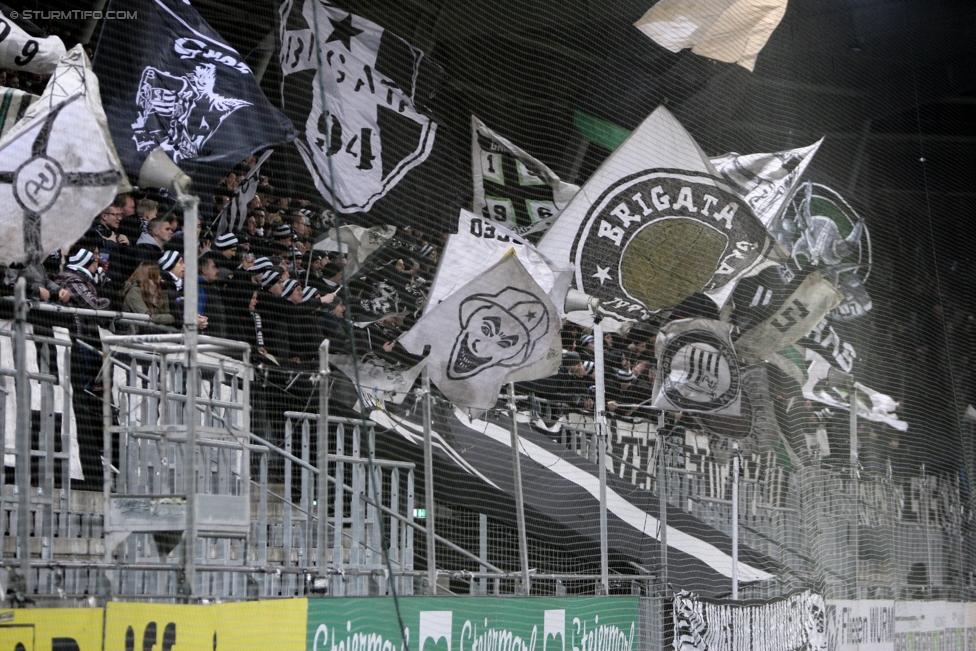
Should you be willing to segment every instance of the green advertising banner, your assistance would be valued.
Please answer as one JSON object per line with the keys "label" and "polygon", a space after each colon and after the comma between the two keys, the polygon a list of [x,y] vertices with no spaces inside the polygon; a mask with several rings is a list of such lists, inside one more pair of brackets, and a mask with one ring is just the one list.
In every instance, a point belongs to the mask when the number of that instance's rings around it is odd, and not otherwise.
{"label": "green advertising banner", "polygon": [[639,643],[639,602],[637,597],[574,598],[443,598],[404,597],[399,600],[406,645],[402,639],[393,598],[312,599],[308,601],[307,645],[310,651],[468,651],[634,651]]}

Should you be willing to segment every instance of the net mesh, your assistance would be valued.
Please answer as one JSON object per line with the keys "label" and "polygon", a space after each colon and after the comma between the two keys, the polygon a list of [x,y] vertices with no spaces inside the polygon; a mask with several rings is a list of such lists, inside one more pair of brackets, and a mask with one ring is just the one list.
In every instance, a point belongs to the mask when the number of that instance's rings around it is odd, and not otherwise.
{"label": "net mesh", "polygon": [[[831,597],[964,596],[972,590],[971,506],[974,324],[971,207],[974,120],[973,8],[961,2],[836,5],[792,0],[755,59],[739,30],[751,3],[708,0],[652,37],[634,27],[651,2],[526,3],[522,2],[240,2],[203,0],[164,15],[168,1],[131,3],[137,18],[85,22],[55,0],[17,9],[71,46],[92,26],[91,48],[113,139],[127,167],[132,142],[144,136],[183,156],[200,200],[202,269],[209,267],[201,332],[247,342],[255,352],[252,428],[272,444],[283,444],[285,413],[317,410],[318,344],[329,338],[333,363],[330,405],[333,415],[383,418],[376,435],[378,455],[422,464],[423,409],[418,350],[397,342],[422,319],[436,282],[474,282],[475,248],[449,258],[450,236],[509,243],[536,244],[555,266],[573,267],[572,287],[602,299],[607,413],[608,524],[599,521],[595,358],[593,318],[560,323],[560,371],[514,384],[531,568],[550,577],[537,585],[548,594],[592,592],[594,584],[569,576],[600,574],[600,528],[608,530],[611,572],[718,596],[728,593],[733,465],[742,467],[738,490],[744,589],[760,598],[811,585]],[[520,571],[507,395],[486,410],[456,407],[435,380],[432,392],[438,534],[507,572]],[[65,284],[63,265],[78,248],[101,249],[96,291],[115,310],[152,315],[143,333],[180,325],[183,302],[164,250],[180,251],[182,213],[170,193],[142,187],[108,209],[123,216],[116,227],[99,216],[86,238],[40,267],[9,266],[5,287],[24,274],[39,299],[56,301]],[[63,326],[72,331],[71,378],[85,487],[101,490],[102,409],[90,317],[61,321],[34,315],[35,334]],[[679,360],[687,318],[711,322],[709,352],[739,351],[723,361]],[[478,562],[438,544],[438,566],[457,573],[448,589],[476,592]],[[679,372],[706,372],[727,369],[661,406],[652,388]],[[663,46],[688,21],[708,21],[728,5],[729,31],[700,28],[676,53]],[[173,56],[175,38],[193,10],[215,33]],[[41,93],[48,78],[10,66],[0,78],[7,87]],[[246,62],[253,85],[248,96],[230,96],[228,56]],[[454,334],[420,332],[431,353],[446,356]],[[270,139],[235,157],[220,153],[266,129]],[[178,234],[138,249],[139,238],[156,234],[158,216]],[[258,101],[269,103],[261,122],[237,122]],[[134,283],[144,260],[162,267]],[[719,400],[734,376],[735,402]],[[150,99],[132,106],[133,83]],[[717,51],[737,47],[729,63]],[[474,212],[458,229],[460,209]],[[863,406],[852,420],[851,396]],[[666,520],[669,550],[659,541]]]}

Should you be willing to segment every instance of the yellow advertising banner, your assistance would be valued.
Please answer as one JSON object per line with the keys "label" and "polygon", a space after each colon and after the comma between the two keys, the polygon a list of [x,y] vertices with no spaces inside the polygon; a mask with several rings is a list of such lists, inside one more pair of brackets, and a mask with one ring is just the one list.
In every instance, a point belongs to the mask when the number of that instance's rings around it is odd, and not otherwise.
{"label": "yellow advertising banner", "polygon": [[92,651],[100,651],[102,647],[102,639],[104,608],[39,608],[33,609],[0,610],[0,651]]}
{"label": "yellow advertising banner", "polygon": [[305,632],[307,617],[307,599],[288,599],[288,600],[209,605],[173,605],[167,604],[109,603],[106,609],[104,651],[134,651],[138,649],[151,649],[155,651],[194,651],[251,650],[302,651],[305,647]]}

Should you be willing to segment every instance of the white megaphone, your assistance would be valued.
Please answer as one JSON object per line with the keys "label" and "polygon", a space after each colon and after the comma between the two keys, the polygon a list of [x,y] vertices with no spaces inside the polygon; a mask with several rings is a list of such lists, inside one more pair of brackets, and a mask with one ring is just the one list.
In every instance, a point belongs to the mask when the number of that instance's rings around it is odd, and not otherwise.
{"label": "white megaphone", "polygon": [[138,183],[140,187],[152,187],[169,189],[175,192],[178,196],[188,194],[191,182],[191,178],[181,170],[170,158],[161,147],[157,146],[146,159],[141,167]]}
{"label": "white megaphone", "polygon": [[600,304],[600,299],[589,295],[574,289],[570,289],[567,294],[564,308],[566,313],[581,311],[596,311]]}

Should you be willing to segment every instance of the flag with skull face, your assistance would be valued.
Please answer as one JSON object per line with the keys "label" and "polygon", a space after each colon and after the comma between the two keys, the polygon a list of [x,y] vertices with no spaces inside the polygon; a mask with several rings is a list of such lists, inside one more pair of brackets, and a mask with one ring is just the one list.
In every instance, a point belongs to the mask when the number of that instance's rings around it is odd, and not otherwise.
{"label": "flag with skull face", "polygon": [[559,335],[559,310],[513,254],[509,254],[486,272],[451,295],[425,316],[399,341],[410,352],[421,355],[428,346],[432,349],[427,360],[431,381],[456,405],[486,410],[495,404],[502,386],[511,372],[530,366],[547,355],[553,338]]}

